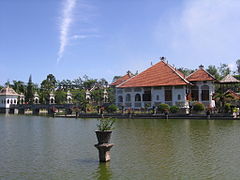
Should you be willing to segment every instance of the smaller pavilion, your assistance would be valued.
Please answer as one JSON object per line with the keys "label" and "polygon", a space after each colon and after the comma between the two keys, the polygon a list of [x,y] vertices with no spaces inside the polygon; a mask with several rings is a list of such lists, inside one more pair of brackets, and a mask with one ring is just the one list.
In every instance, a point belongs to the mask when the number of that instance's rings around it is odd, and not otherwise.
{"label": "smaller pavilion", "polygon": [[37,92],[35,92],[34,95],[33,100],[33,104],[39,104],[39,96]]}
{"label": "smaller pavilion", "polygon": [[9,112],[10,106],[11,105],[15,105],[19,102],[18,101],[19,94],[14,91],[13,89],[8,86],[5,86],[7,87],[1,89],[0,94],[0,112],[4,113]]}
{"label": "smaller pavilion", "polygon": [[220,86],[221,92],[225,92],[229,90],[231,90],[235,92],[239,92],[240,90],[240,81],[238,80],[234,77],[229,74],[227,76],[223,78],[220,82]]}
{"label": "smaller pavilion", "polygon": [[53,92],[52,91],[49,95],[49,104],[55,104],[55,96]]}
{"label": "smaller pavilion", "polygon": [[19,101],[18,100],[19,104],[25,104],[25,96],[22,92],[21,94],[20,92]]}

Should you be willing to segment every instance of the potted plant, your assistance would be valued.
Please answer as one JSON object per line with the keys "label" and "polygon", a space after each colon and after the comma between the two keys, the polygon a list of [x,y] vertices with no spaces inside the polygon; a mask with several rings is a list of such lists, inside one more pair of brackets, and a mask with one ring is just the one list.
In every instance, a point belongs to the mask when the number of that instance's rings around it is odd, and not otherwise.
{"label": "potted plant", "polygon": [[98,145],[99,144],[109,143],[113,127],[113,125],[115,121],[115,119],[109,118],[101,118],[103,119],[99,119],[99,123],[97,124],[98,130],[95,131],[98,141]]}

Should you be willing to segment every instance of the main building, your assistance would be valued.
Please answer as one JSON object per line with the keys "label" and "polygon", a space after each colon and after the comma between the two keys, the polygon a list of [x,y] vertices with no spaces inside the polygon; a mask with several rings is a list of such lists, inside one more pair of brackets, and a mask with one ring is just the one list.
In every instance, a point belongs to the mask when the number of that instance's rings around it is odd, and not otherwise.
{"label": "main building", "polygon": [[135,76],[129,73],[112,83],[111,86],[115,88],[116,104],[117,106],[125,108],[139,109],[147,107],[153,107],[158,105],[162,103],[170,105],[170,106],[174,105],[178,106],[183,109],[189,109],[190,102],[197,101],[202,103],[208,107],[215,107],[215,102],[212,98],[215,90],[214,88],[214,84],[216,80],[213,76],[206,71],[203,66],[200,66],[198,70],[186,77],[179,71],[175,68],[169,64],[162,58],[162,60],[139,74]]}

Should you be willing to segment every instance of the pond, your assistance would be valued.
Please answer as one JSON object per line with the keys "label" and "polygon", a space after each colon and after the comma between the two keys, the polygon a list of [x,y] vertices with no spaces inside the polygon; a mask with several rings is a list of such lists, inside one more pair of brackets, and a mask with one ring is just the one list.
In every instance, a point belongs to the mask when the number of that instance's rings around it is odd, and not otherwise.
{"label": "pond", "polygon": [[238,179],[240,176],[239,166],[240,168],[240,121],[228,120],[171,120],[149,119],[118,119],[115,124],[115,128],[110,141],[116,145],[111,150],[111,161],[107,163],[99,163],[97,149],[93,146],[97,142],[94,130],[96,129],[97,119],[52,118],[37,116],[30,116],[0,115],[0,180],[8,179],[12,180],[27,179],[36,180],[49,179],[53,180],[66,179],[96,179],[100,180],[117,179],[205,179]]}

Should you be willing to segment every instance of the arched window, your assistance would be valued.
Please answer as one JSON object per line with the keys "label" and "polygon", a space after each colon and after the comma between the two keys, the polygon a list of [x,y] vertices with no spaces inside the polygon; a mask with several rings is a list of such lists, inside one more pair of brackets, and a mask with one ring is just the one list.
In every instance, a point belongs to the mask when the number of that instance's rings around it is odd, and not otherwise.
{"label": "arched window", "polygon": [[178,94],[178,100],[181,100],[181,96],[182,95]]}
{"label": "arched window", "polygon": [[198,86],[193,86],[191,89],[191,96],[193,101],[199,101],[199,90]]}
{"label": "arched window", "polygon": [[131,95],[129,94],[126,95],[126,100],[127,102],[131,101]]}
{"label": "arched window", "polygon": [[10,99],[7,99],[7,103],[8,105],[10,101],[8,100]]}
{"label": "arched window", "polygon": [[50,103],[54,103],[54,99],[52,97],[50,101],[52,102]]}
{"label": "arched window", "polygon": [[201,87],[201,97],[202,101],[209,101],[209,86],[208,85],[204,85],[202,86]]}
{"label": "arched window", "polygon": [[16,99],[14,99],[14,104],[16,104]]}
{"label": "arched window", "polygon": [[11,105],[13,102],[11,98],[10,103]]}
{"label": "arched window", "polygon": [[135,97],[135,101],[141,101],[141,95],[140,94],[136,94]]}
{"label": "arched window", "polygon": [[122,96],[118,96],[118,102],[123,102],[123,97]]}

